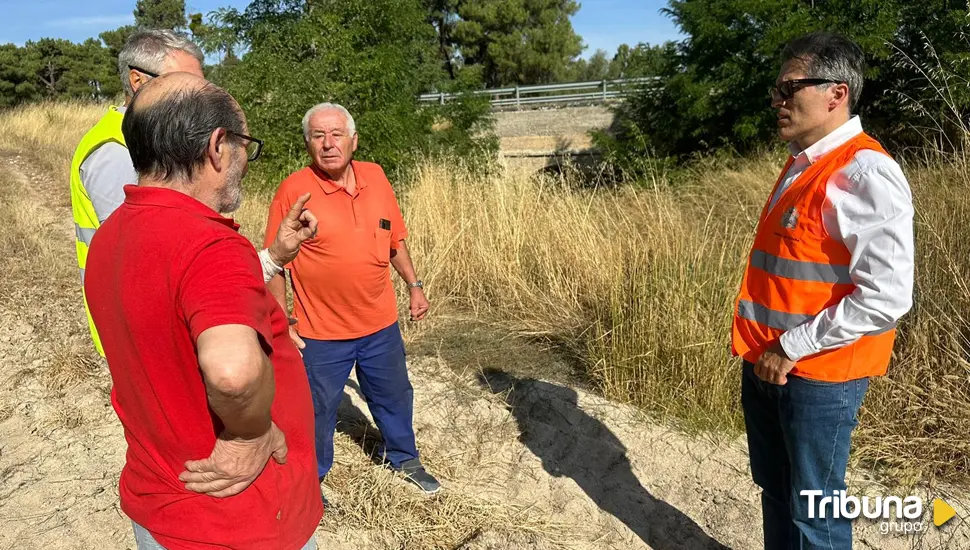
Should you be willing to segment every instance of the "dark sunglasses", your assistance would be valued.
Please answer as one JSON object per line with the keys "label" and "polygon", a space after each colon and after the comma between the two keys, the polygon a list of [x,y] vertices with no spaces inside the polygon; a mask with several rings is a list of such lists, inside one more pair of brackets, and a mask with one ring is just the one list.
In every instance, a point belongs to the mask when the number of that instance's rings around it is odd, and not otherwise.
{"label": "dark sunglasses", "polygon": [[156,78],[160,75],[157,74],[132,65],[128,65],[129,70],[133,70],[141,73],[152,78]]}
{"label": "dark sunglasses", "polygon": [[792,98],[797,91],[803,87],[825,84],[841,84],[845,82],[828,79],[814,78],[807,78],[805,79],[799,79],[787,80],[776,86],[769,88],[769,94],[772,99],[776,99],[787,100]]}
{"label": "dark sunglasses", "polygon": [[227,133],[246,141],[246,149],[248,161],[252,162],[259,158],[263,145],[263,140],[258,139],[226,129]]}

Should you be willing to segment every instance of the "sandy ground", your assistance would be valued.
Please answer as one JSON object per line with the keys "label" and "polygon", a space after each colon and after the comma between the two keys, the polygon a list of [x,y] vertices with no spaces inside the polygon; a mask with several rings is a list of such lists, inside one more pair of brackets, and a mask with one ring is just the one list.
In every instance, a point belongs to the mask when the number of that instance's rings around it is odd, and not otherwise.
{"label": "sandy ground", "polygon": [[[510,375],[495,364],[481,371],[456,372],[435,356],[409,357],[415,396],[415,427],[424,462],[444,481],[441,496],[422,498],[368,458],[377,437],[355,383],[351,379],[341,413],[335,469],[324,487],[333,503],[316,534],[321,549],[461,548],[470,550],[534,548],[684,549],[759,548],[761,537],[759,495],[747,471],[745,443],[690,436],[651,421],[639,411],[560,384]],[[13,297],[0,306],[0,548],[135,548],[130,524],[118,507],[117,478],[124,460],[125,440],[108,398],[111,381],[104,364],[76,351],[86,335],[77,331],[80,311],[67,294],[41,288]],[[960,516],[941,530],[929,524],[925,536],[880,536],[876,523],[856,521],[857,548],[970,548],[970,530],[963,521],[968,509],[959,507]],[[30,185],[39,199],[44,189],[54,189],[22,157],[0,155],[0,178]],[[52,206],[64,237],[66,261],[72,261],[70,217],[64,200]],[[863,472],[854,472],[851,484],[855,493],[887,494]],[[73,327],[70,341],[56,347],[50,343],[67,316]],[[30,299],[30,292],[52,297],[40,307],[23,308],[17,301]],[[961,490],[943,494],[952,503],[967,502]],[[448,529],[464,531],[459,537],[436,536]]]}

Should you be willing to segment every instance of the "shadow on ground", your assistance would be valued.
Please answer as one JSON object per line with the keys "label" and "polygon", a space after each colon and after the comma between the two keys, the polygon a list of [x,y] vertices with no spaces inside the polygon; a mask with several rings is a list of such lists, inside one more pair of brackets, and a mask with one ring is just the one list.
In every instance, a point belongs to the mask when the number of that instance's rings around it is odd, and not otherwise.
{"label": "shadow on ground", "polygon": [[367,415],[354,404],[347,392],[352,391],[357,393],[361,400],[366,400],[355,380],[348,380],[345,386],[345,391],[338,409],[336,431],[346,435],[352,439],[375,464],[379,465],[383,464],[381,453],[381,446],[383,442],[380,432]]}
{"label": "shadow on ground", "polygon": [[496,369],[484,369],[479,377],[480,383],[493,393],[503,395],[520,431],[519,439],[541,460],[544,468],[551,476],[572,478],[599,508],[622,522],[651,548],[658,550],[688,549],[692,550],[723,549],[727,547],[707,535],[696,522],[673,506],[652,496],[640,483],[633,471],[624,445],[603,423],[583,411],[578,405],[578,395],[573,389],[530,378],[518,378]]}

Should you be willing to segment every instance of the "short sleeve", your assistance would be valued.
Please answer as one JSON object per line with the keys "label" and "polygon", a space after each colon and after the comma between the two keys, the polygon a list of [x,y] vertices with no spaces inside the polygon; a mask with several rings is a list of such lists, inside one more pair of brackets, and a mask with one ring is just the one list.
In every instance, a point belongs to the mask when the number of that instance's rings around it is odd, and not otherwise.
{"label": "short sleeve", "polygon": [[216,240],[204,246],[187,265],[178,288],[178,302],[194,342],[203,331],[216,326],[235,324],[249,326],[261,336],[268,354],[271,350],[272,336],[270,303],[276,303],[267,299],[266,288],[262,280],[260,264],[256,253],[250,243],[239,235]]}
{"label": "short sleeve", "polygon": [[137,174],[134,169],[127,148],[120,144],[113,142],[108,142],[95,149],[84,161],[80,166],[81,180],[95,210],[99,223],[103,223],[111,213],[121,205],[125,198],[124,185],[137,184]]}
{"label": "short sleeve", "polygon": [[391,234],[391,248],[396,249],[400,247],[400,242],[407,238],[408,233],[399,204],[396,198],[393,188],[381,169],[381,174],[386,190],[388,207],[390,211],[390,217],[392,231]]}

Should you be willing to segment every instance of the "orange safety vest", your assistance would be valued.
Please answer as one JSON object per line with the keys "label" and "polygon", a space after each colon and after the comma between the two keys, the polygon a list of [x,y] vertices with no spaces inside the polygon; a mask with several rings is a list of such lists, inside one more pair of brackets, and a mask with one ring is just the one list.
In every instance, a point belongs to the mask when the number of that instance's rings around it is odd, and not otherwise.
{"label": "orange safety vest", "polygon": [[[849,275],[850,252],[844,244],[826,233],[821,214],[829,179],[848,164],[860,150],[873,150],[889,156],[877,141],[863,133],[815,161],[787,189],[769,212],[770,197],[761,214],[758,229],[742,282],[733,324],[732,352],[753,363],[785,332],[812,319],[823,310],[838,303],[856,288]],[[865,335],[847,346],[810,355],[798,361],[791,374],[820,381],[839,382],[885,374],[891,355],[896,331],[894,327]],[[773,197],[794,159],[790,157],[772,192]]]}

